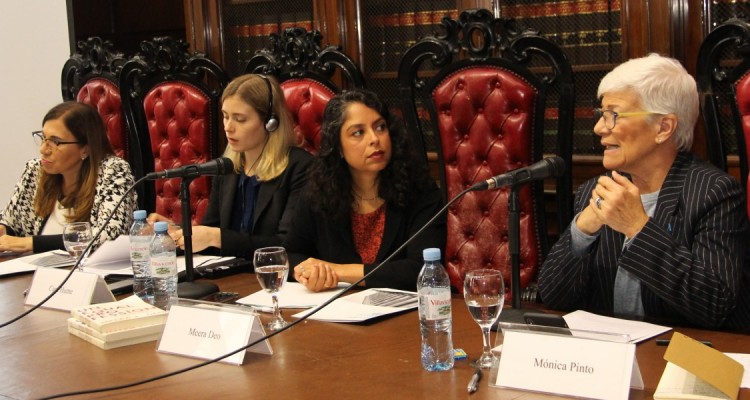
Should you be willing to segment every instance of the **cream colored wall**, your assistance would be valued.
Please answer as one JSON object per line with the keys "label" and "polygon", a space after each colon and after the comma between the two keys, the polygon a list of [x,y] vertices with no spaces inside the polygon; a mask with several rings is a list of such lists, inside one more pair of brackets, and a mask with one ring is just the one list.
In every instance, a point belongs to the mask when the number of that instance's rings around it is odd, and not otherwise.
{"label": "cream colored wall", "polygon": [[61,70],[70,53],[68,36],[66,0],[3,0],[0,13],[0,206],[5,207],[26,161],[38,154],[31,137],[30,131],[41,129],[41,121],[46,111],[62,100],[60,81]]}

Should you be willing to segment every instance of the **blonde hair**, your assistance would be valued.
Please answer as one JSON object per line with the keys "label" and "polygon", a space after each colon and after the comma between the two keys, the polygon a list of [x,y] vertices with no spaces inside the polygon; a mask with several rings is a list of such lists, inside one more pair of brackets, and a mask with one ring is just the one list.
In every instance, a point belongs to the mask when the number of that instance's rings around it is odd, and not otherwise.
{"label": "blonde hair", "polygon": [[[283,93],[278,83],[273,77],[266,76],[271,85],[273,97],[272,105],[274,113],[279,121],[278,129],[272,132],[266,132],[267,136],[263,151],[255,167],[255,173],[258,181],[267,181],[278,177],[286,168],[288,164],[288,149],[294,144],[295,133],[293,127],[291,114],[287,107]],[[266,121],[271,112],[269,108],[269,96],[267,84],[261,76],[254,74],[246,74],[232,80],[223,92],[222,101],[232,96],[236,96],[257,111],[262,121]],[[246,161],[243,153],[234,151],[228,145],[224,155],[232,160],[235,172],[240,173],[244,169]]]}

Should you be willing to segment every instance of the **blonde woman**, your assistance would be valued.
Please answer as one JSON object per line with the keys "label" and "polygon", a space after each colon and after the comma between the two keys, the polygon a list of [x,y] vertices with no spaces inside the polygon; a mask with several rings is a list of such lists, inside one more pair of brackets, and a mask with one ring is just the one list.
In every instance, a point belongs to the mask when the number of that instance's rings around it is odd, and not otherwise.
{"label": "blonde woman", "polygon": [[[224,127],[227,139],[227,147],[224,155],[233,161],[235,170],[233,174],[214,177],[208,208],[201,225],[192,227],[192,247],[195,252],[211,249],[225,256],[236,256],[250,259],[255,249],[268,246],[281,245],[288,230],[295,205],[305,183],[312,156],[294,145],[294,133],[292,120],[279,85],[273,78],[254,74],[247,74],[234,79],[227,87],[222,96],[222,110]],[[185,247],[181,229],[171,234],[180,247]],[[165,219],[153,213],[149,219],[153,221]]]}

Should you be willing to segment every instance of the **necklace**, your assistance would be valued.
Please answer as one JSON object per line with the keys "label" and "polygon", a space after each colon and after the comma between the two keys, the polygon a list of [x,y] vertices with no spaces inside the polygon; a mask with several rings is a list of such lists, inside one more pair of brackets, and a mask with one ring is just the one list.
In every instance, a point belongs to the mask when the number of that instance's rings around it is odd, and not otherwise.
{"label": "necklace", "polygon": [[362,201],[372,201],[377,199],[380,197],[379,194],[377,194],[373,197],[367,198],[361,196],[360,194],[353,190],[352,192],[356,198],[357,198]]}
{"label": "necklace", "polygon": [[267,137],[260,152],[260,153],[253,163],[251,164],[249,168],[244,168],[244,172],[246,176],[251,176],[252,173],[254,176],[254,169],[256,165],[259,161],[262,156],[265,149],[265,147],[268,141]]}

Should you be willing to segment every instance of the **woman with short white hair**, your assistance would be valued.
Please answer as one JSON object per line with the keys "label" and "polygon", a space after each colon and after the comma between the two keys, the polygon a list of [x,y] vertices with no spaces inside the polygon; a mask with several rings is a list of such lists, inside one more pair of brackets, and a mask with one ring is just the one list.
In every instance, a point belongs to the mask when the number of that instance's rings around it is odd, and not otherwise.
{"label": "woman with short white hair", "polygon": [[709,328],[726,327],[750,327],[750,305],[746,291],[750,290],[750,271],[744,267],[748,225],[742,189],[735,179],[691,154],[694,127],[698,114],[698,94],[695,81],[676,60],[653,54],[621,64],[603,78],[598,89],[602,107],[594,110],[596,132],[603,147],[603,164],[608,172],[583,184],[578,190],[575,203],[576,217],[552,249],[540,271],[539,282],[541,295],[546,305],[558,309],[585,309],[594,312],[632,318],[657,318]]}

